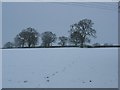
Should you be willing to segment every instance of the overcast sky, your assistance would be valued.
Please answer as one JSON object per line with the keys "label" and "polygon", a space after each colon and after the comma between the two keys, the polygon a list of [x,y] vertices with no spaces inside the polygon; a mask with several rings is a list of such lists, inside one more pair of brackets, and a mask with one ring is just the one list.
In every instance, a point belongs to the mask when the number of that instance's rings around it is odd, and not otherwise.
{"label": "overcast sky", "polygon": [[31,27],[35,28],[39,33],[43,33],[45,31],[51,31],[57,35],[57,36],[61,36],[64,35],[69,36],[68,32],[70,29],[70,25],[74,24],[83,19],[88,18],[86,19],[91,19],[94,23],[93,27],[97,32],[97,37],[96,39],[92,39],[92,42],[90,43],[97,43],[95,42],[102,43],[110,43],[114,44],[118,43],[118,17],[117,3],[111,2],[113,3],[88,3],[90,2],[82,3],[75,3],[77,4],[71,3],[44,3],[40,2],[32,3],[34,2],[28,3],[29,2],[18,3],[14,3],[4,2],[2,7],[3,23],[2,21],[3,27],[3,44],[4,44],[9,41],[13,41],[15,36],[24,29]]}

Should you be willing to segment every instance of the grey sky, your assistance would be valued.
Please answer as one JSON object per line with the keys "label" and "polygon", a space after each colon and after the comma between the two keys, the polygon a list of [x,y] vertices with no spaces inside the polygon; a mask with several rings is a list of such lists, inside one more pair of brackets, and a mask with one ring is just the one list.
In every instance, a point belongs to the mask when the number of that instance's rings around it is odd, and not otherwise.
{"label": "grey sky", "polygon": [[41,33],[45,31],[51,31],[57,34],[57,36],[65,35],[67,36],[69,35],[68,32],[70,29],[70,25],[76,23],[80,20],[87,18],[92,20],[94,22],[94,26],[92,26],[96,29],[97,33],[97,37],[96,39],[92,39],[92,42],[90,43],[97,43],[95,42],[104,43],[114,43],[114,44],[118,43],[118,14],[117,9],[116,9],[112,7],[117,7],[117,3],[107,3],[103,4],[105,7],[101,7],[102,3],[101,5],[97,4],[87,3],[83,4],[79,3],[72,5],[74,4],[66,3],[46,3],[40,2],[32,3],[34,2],[28,3],[24,3],[26,2],[20,3],[14,3],[4,2],[3,5],[3,13],[2,11],[3,17],[3,24],[3,44],[5,44],[5,42],[12,41],[13,41],[14,37],[22,30],[26,28],[31,27],[35,28],[37,31]]}

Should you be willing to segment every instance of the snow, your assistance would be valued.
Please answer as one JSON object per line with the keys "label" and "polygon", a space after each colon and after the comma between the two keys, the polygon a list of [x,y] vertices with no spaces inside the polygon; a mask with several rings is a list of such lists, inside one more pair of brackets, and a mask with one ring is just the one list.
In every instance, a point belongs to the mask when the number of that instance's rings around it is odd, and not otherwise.
{"label": "snow", "polygon": [[85,48],[40,48],[34,49],[4,49],[3,52],[3,62],[2,60],[3,66],[3,84],[2,88],[117,88],[118,86],[118,49],[112,48],[105,49],[99,48],[101,49]]}

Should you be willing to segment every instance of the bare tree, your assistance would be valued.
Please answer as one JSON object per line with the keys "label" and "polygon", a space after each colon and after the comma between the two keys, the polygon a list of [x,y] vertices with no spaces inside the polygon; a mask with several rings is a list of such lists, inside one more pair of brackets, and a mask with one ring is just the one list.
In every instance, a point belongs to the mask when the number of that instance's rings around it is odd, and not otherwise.
{"label": "bare tree", "polygon": [[33,28],[29,27],[29,28],[22,30],[22,32],[21,32],[17,35],[16,36],[14,40],[15,41],[15,45],[18,47],[25,47],[25,45],[28,47],[34,47],[38,42],[39,37],[39,33]]}
{"label": "bare tree", "polygon": [[55,42],[57,38],[56,39],[56,35],[49,31],[47,31],[41,34],[42,43],[42,46],[48,47],[53,45],[51,44]]}
{"label": "bare tree", "polygon": [[74,32],[71,32],[70,36],[70,40],[69,38],[70,42],[71,42],[75,44],[75,46],[79,46],[77,45],[80,44],[81,40],[81,36],[80,32],[76,31],[72,31]]}
{"label": "bare tree", "polygon": [[17,35],[16,35],[15,39],[14,37],[15,47],[24,47],[25,46],[25,42],[24,38],[21,38],[19,34]]}
{"label": "bare tree", "polygon": [[15,45],[11,42],[6,42],[8,43],[5,43],[3,48],[13,48],[14,46]]}
{"label": "bare tree", "polygon": [[60,36],[62,37],[59,37],[60,42],[58,44],[62,46],[65,46],[68,40],[68,38],[64,36]]}
{"label": "bare tree", "polygon": [[70,35],[70,41],[76,45],[76,47],[79,43],[82,48],[85,42],[91,43],[90,42],[90,37],[94,37],[95,39],[96,35],[96,30],[92,28],[94,23],[93,24],[92,20],[86,19],[84,19],[80,21],[79,22],[72,25],[71,24]]}

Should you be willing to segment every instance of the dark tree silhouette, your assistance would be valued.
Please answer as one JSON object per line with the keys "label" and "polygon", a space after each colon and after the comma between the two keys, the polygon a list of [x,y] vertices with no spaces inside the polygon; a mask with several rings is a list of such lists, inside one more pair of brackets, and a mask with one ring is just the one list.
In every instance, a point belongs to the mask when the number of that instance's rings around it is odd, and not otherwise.
{"label": "dark tree silhouette", "polygon": [[15,39],[14,37],[15,47],[24,47],[25,46],[25,42],[24,38],[21,38],[19,34],[17,35],[16,35]]}
{"label": "dark tree silhouette", "polygon": [[5,43],[3,48],[13,48],[14,46],[15,45],[11,42],[6,42],[8,43]]}
{"label": "dark tree silhouette", "polygon": [[59,37],[59,41],[61,42],[57,43],[62,46],[65,46],[68,40],[68,38],[64,36],[60,36],[62,37]]}
{"label": "dark tree silhouette", "polygon": [[56,35],[49,31],[47,31],[41,34],[42,43],[42,46],[48,47],[53,45],[51,44],[56,41],[57,37],[56,39]]}
{"label": "dark tree silhouette", "polygon": [[71,32],[70,36],[70,40],[69,38],[70,42],[71,42],[75,44],[75,46],[79,46],[77,45],[80,44],[81,39],[81,35],[80,32],[76,31],[72,31],[74,32]]}
{"label": "dark tree silhouette", "polygon": [[16,47],[25,47],[25,45],[28,47],[34,47],[38,42],[39,37],[39,33],[33,28],[29,27],[29,28],[22,30],[22,32],[21,32],[17,35],[16,36],[14,40],[15,42]]}
{"label": "dark tree silhouette", "polygon": [[93,24],[92,20],[86,19],[84,19],[80,21],[79,22],[72,25],[71,24],[70,35],[70,41],[76,45],[76,47],[79,43],[82,48],[85,42],[91,43],[90,42],[90,37],[96,37],[96,30],[92,28],[94,23]]}

